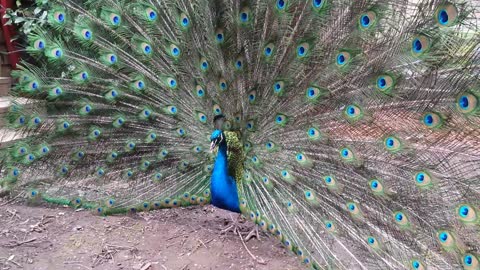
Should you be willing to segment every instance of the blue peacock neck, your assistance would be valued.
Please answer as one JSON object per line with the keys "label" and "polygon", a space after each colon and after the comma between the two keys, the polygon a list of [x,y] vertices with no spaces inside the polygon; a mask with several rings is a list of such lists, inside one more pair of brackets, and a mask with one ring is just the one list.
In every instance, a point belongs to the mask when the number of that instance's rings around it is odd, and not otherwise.
{"label": "blue peacock neck", "polygon": [[218,151],[216,159],[214,164],[214,168],[212,176],[212,184],[215,182],[228,180],[228,162],[227,149],[227,145],[226,140],[222,141],[218,147]]}
{"label": "blue peacock neck", "polygon": [[231,211],[240,213],[238,194],[238,192],[235,179],[229,175],[228,166],[227,144],[225,138],[218,146],[218,151],[214,166],[213,172],[211,178],[211,186],[212,204],[220,208],[225,209]]}

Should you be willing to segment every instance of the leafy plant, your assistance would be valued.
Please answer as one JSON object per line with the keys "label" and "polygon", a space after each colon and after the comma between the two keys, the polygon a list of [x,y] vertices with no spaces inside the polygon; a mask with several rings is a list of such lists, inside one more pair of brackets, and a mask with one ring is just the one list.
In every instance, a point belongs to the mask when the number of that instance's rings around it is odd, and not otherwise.
{"label": "leafy plant", "polygon": [[12,38],[11,42],[12,41],[17,39],[21,36],[25,36],[32,32],[35,28],[40,27],[47,23],[47,16],[48,14],[49,0],[24,1],[16,0],[16,9],[7,8],[4,16],[3,17],[8,19],[5,25],[15,25],[18,32],[18,36]]}

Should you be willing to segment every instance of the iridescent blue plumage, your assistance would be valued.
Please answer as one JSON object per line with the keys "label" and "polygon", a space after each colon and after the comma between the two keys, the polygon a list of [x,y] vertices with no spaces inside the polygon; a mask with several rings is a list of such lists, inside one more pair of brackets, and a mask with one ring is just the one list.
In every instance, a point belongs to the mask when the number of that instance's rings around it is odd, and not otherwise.
{"label": "iridescent blue plumage", "polygon": [[228,174],[228,167],[227,144],[225,136],[221,130],[215,130],[211,136],[211,141],[218,141],[218,152],[211,177],[211,202],[214,206],[234,212],[240,213],[239,201],[237,188],[235,179]]}
{"label": "iridescent blue plumage", "polygon": [[[20,50],[30,54],[13,74],[17,82],[11,92],[12,105],[0,120],[0,134],[0,138],[12,138],[9,142],[0,141],[0,189],[19,194],[28,186],[28,198],[91,209],[103,215],[173,207],[208,204],[241,214],[277,239],[309,269],[478,269],[478,253],[480,214],[480,101],[479,8],[478,1],[428,0],[387,1],[383,0],[258,0],[164,0],[160,1],[51,0],[36,2],[30,13],[23,13],[20,24],[29,26]],[[215,154],[206,153],[210,142]]]}

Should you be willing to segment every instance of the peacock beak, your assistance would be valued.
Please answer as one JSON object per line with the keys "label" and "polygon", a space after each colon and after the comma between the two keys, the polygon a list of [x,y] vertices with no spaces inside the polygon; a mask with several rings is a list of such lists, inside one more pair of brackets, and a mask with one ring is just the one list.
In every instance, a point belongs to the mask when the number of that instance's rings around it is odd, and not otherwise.
{"label": "peacock beak", "polygon": [[221,137],[215,138],[215,139],[211,141],[210,150],[211,151],[213,151],[215,148],[216,147],[222,142],[224,138],[223,139],[223,135],[223,134],[219,136]]}
{"label": "peacock beak", "polygon": [[212,152],[216,146],[215,141],[212,141],[210,147],[210,152]]}

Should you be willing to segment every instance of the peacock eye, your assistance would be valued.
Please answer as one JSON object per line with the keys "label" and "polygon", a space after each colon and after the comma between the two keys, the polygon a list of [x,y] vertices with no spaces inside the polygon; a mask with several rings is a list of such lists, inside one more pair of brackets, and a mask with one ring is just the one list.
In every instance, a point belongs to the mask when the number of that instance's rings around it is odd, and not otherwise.
{"label": "peacock eye", "polygon": [[223,112],[222,111],[219,105],[217,104],[216,103],[213,107],[213,112],[215,115],[219,115]]}
{"label": "peacock eye", "polygon": [[250,104],[254,104],[256,99],[256,91],[251,91],[248,95],[248,100]]}
{"label": "peacock eye", "polygon": [[297,58],[303,58],[307,57],[310,53],[310,44],[309,44],[305,42],[298,45],[296,49],[296,54]]}
{"label": "peacock eye", "polygon": [[181,52],[179,47],[173,44],[171,45],[170,46],[170,51],[169,51],[171,56],[175,57],[173,58],[178,58],[180,56]]}
{"label": "peacock eye", "polygon": [[151,45],[145,42],[144,42],[140,44],[141,49],[144,55],[150,55],[152,53],[152,49]]}
{"label": "peacock eye", "polygon": [[318,131],[319,130],[313,127],[311,127],[307,129],[307,135],[310,140],[315,141],[319,139],[320,139],[320,132]]}
{"label": "peacock eye", "polygon": [[61,173],[64,174],[68,173],[69,170],[67,166],[63,166],[62,168],[61,166]]}
{"label": "peacock eye", "polygon": [[394,86],[395,81],[394,80],[392,76],[388,75],[381,75],[376,78],[376,88],[381,92],[387,94],[391,92]]}
{"label": "peacock eye", "polygon": [[362,110],[359,106],[355,105],[349,105],[345,108],[344,113],[344,114],[348,120],[352,121],[356,121],[362,118],[363,114]]}
{"label": "peacock eye", "polygon": [[376,242],[375,238],[371,237],[370,236],[367,240],[370,245],[372,245]]}
{"label": "peacock eye", "polygon": [[243,59],[244,58],[240,57],[235,60],[234,65],[237,71],[239,71],[243,69],[244,65]]}
{"label": "peacock eye", "polygon": [[47,54],[45,55],[52,57],[50,58],[58,59],[62,57],[63,56],[63,52],[61,48],[54,48],[49,51],[49,55],[46,50],[45,54]]}
{"label": "peacock eye", "polygon": [[359,19],[359,23],[360,29],[365,30],[370,29],[376,22],[377,16],[375,12],[371,11],[368,12],[363,14],[362,14]]}
{"label": "peacock eye", "polygon": [[84,106],[83,106],[80,113],[83,114],[89,114],[92,110],[92,106],[88,104]]}
{"label": "peacock eye", "polygon": [[334,177],[330,175],[324,177],[324,181],[328,188],[334,188],[336,185],[336,181]]}
{"label": "peacock eye", "polygon": [[286,125],[288,121],[288,117],[285,115],[280,113],[275,116],[275,124],[279,125],[277,126],[282,126],[282,127]]}
{"label": "peacock eye", "polygon": [[181,137],[185,136],[186,133],[184,129],[182,128],[178,128],[176,131],[179,136]]}
{"label": "peacock eye", "polygon": [[117,56],[114,54],[109,54],[105,57],[108,59],[109,63],[109,64],[113,65],[113,64],[117,63]]}
{"label": "peacock eye", "polygon": [[424,264],[420,261],[415,259],[411,261],[411,269],[417,270],[421,270],[425,269],[425,268]]}
{"label": "peacock eye", "polygon": [[466,223],[471,223],[476,221],[477,219],[477,214],[475,209],[469,205],[465,204],[463,204],[458,207],[457,208],[457,212],[458,218],[462,221]]}
{"label": "peacock eye", "polygon": [[85,40],[91,40],[93,37],[92,31],[89,29],[84,29],[81,31],[82,37]]}
{"label": "peacock eye", "polygon": [[34,44],[34,48],[38,50],[43,50],[45,47],[45,41],[43,39],[39,39],[35,41]]}
{"label": "peacock eye", "polygon": [[408,218],[405,213],[401,211],[398,211],[393,214],[394,220],[397,224],[403,227],[408,226],[409,222]]}
{"label": "peacock eye", "polygon": [[343,160],[344,159],[346,161],[350,161],[354,159],[354,154],[349,148],[345,147],[345,148],[340,149],[340,154]]}
{"label": "peacock eye", "polygon": [[168,78],[167,81],[169,88],[174,89],[177,87],[177,81],[173,78]]}
{"label": "peacock eye", "polygon": [[[479,262],[477,258],[474,255],[470,254],[465,254],[463,257],[463,264],[469,269],[473,266],[475,266],[479,264]],[[474,269],[476,268],[471,268]]]}
{"label": "peacock eye", "polygon": [[275,47],[273,43],[271,43],[267,44],[264,48],[263,53],[264,51],[264,55],[267,59],[272,57],[274,52]]}
{"label": "peacock eye", "polygon": [[26,119],[24,116],[20,116],[18,119],[18,123],[22,125],[25,123]]}
{"label": "peacock eye", "polygon": [[479,105],[480,103],[478,97],[470,93],[462,93],[457,97],[456,102],[456,106],[457,110],[464,114],[473,114],[477,112],[480,107]]}
{"label": "peacock eye", "polygon": [[369,181],[369,185],[371,189],[374,193],[379,193],[383,192],[383,187],[380,181],[375,179]]}
{"label": "peacock eye", "polygon": [[430,41],[426,36],[420,35],[415,37],[414,37],[411,44],[411,51],[413,55],[417,57],[420,56],[429,50],[431,45],[430,46]]}
{"label": "peacock eye", "polygon": [[172,115],[176,115],[178,112],[178,111],[177,107],[173,105],[170,105],[165,108],[165,109],[168,113]]}
{"label": "peacock eye", "polygon": [[65,21],[65,13],[57,11],[57,12],[54,13],[54,17],[57,23],[63,24]]}
{"label": "peacock eye", "polygon": [[274,94],[275,94],[279,96],[280,96],[284,93],[285,89],[285,82],[283,81],[277,81],[273,84],[273,88]]}
{"label": "peacock eye", "polygon": [[401,143],[399,139],[393,136],[388,136],[384,141],[384,145],[388,151],[393,152],[397,152],[401,147]]}
{"label": "peacock eye", "polygon": [[321,97],[323,93],[322,89],[319,88],[314,86],[309,86],[311,87],[308,87],[305,93],[306,98],[308,102],[315,103]]}
{"label": "peacock eye", "polygon": [[346,66],[351,60],[351,54],[349,52],[343,51],[339,53],[338,53],[336,57],[336,62],[337,66],[342,67]]}
{"label": "peacock eye", "polygon": [[240,22],[243,24],[247,23],[249,22],[251,18],[250,11],[248,8],[244,8],[240,11],[239,18]]}
{"label": "peacock eye", "polygon": [[445,4],[438,7],[435,13],[435,19],[439,26],[444,27],[448,27],[454,25],[458,20],[458,11],[455,5],[451,4]]}
{"label": "peacock eye", "polygon": [[432,129],[441,127],[443,123],[443,119],[441,117],[438,113],[431,112],[429,113],[424,114],[422,121],[425,126]]}
{"label": "peacock eye", "polygon": [[152,22],[156,20],[157,18],[157,13],[154,9],[150,8],[146,8],[145,11],[145,16],[147,20]]}
{"label": "peacock eye", "polygon": [[228,86],[228,85],[225,79],[221,78],[219,81],[219,85],[218,83],[220,90],[221,91],[223,91],[227,90]]}
{"label": "peacock eye", "polygon": [[313,191],[308,190],[304,192],[305,196],[306,199],[308,200],[312,200],[314,198]]}
{"label": "peacock eye", "polygon": [[276,4],[276,8],[279,10],[284,10],[286,5],[285,0],[277,0]]}
{"label": "peacock eye", "polygon": [[269,140],[266,144],[265,142],[265,147],[267,151],[271,151],[275,150],[276,146],[274,142],[270,141]]}
{"label": "peacock eye", "polygon": [[197,112],[196,117],[198,120],[199,121],[203,124],[207,123],[207,116],[202,112]]}
{"label": "peacock eye", "polygon": [[207,60],[205,59],[207,58],[202,58],[200,62],[200,69],[205,72],[206,71],[208,70],[209,66],[209,64]]}
{"label": "peacock eye", "polygon": [[215,41],[219,44],[223,43],[225,38],[224,35],[223,29],[217,29],[215,33]]}
{"label": "peacock eye", "polygon": [[190,20],[187,16],[186,14],[182,13],[180,16],[179,22],[180,20],[180,25],[183,29],[187,29],[190,25]]}
{"label": "peacock eye", "polygon": [[251,120],[247,121],[246,125],[246,129],[249,131],[255,131],[255,122],[254,120]]}
{"label": "peacock eye", "polygon": [[112,26],[117,26],[121,24],[121,17],[118,15],[114,13],[111,13],[109,17],[109,21]]}
{"label": "peacock eye", "polygon": [[426,188],[430,186],[431,186],[432,182],[431,176],[426,172],[425,171],[421,171],[421,172],[416,173],[414,177],[416,182],[416,185],[420,188]]}
{"label": "peacock eye", "polygon": [[78,82],[86,82],[89,78],[89,73],[85,71],[78,73],[75,77],[74,79]]}

